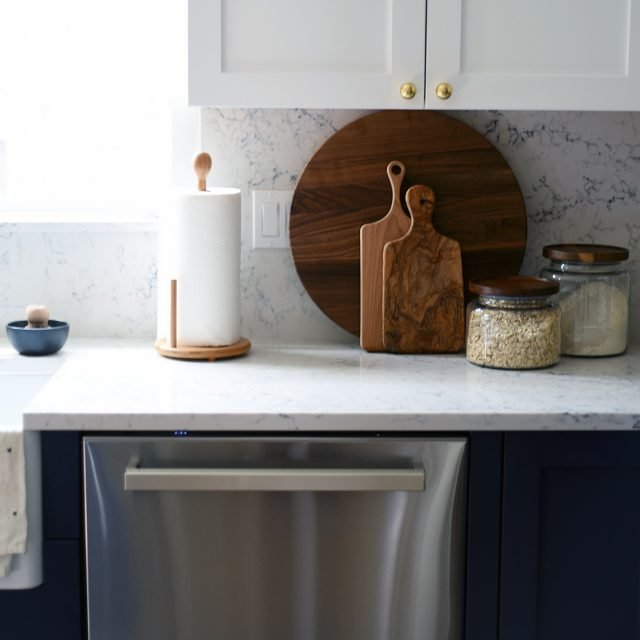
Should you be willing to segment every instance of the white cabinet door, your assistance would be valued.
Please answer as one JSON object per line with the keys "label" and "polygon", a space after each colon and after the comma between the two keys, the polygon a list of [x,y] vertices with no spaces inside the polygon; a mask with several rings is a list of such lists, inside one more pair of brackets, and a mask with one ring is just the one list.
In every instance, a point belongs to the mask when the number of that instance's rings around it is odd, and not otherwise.
{"label": "white cabinet door", "polygon": [[[426,108],[467,109],[545,109],[640,110],[640,0],[428,0],[426,63]],[[436,90],[440,83],[449,83],[454,91],[448,100],[437,99]]]}
{"label": "white cabinet door", "polygon": [[[424,76],[425,0],[189,0],[189,104],[196,105],[251,107],[364,108],[422,108],[424,104]],[[404,83],[414,83],[417,93],[413,99],[404,99],[399,91]]]}

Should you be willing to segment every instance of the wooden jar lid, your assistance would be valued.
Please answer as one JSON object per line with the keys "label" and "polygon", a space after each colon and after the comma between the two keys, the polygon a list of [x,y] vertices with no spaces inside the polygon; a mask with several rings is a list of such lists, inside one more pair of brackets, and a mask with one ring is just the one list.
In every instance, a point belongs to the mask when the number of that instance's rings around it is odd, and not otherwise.
{"label": "wooden jar lid", "polygon": [[591,263],[602,263],[621,262],[627,260],[629,256],[629,251],[625,248],[614,246],[594,244],[559,244],[557,245],[548,245],[543,248],[543,255],[551,260],[572,262]]}
{"label": "wooden jar lid", "polygon": [[546,280],[541,278],[525,276],[507,276],[501,277],[472,280],[469,285],[470,291],[482,296],[509,297],[538,297],[552,295],[558,292],[560,286],[557,282]]}

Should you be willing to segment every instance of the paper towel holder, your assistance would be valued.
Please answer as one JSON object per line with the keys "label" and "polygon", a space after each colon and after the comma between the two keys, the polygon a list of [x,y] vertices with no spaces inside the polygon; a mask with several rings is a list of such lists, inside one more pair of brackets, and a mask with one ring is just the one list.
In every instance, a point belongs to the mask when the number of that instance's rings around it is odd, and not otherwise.
{"label": "paper towel holder", "polygon": [[211,347],[203,346],[177,346],[177,280],[173,279],[171,283],[170,308],[170,318],[169,339],[162,338],[157,340],[154,345],[157,351],[162,355],[169,358],[188,360],[203,360],[212,361],[241,356],[247,353],[251,347],[251,342],[242,336],[239,341],[229,345]]}

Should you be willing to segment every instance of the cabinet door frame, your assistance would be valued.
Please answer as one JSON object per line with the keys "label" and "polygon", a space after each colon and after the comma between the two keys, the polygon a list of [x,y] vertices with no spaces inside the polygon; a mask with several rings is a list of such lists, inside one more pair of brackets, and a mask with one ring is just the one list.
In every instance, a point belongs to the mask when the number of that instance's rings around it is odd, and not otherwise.
{"label": "cabinet door frame", "polygon": [[500,639],[534,640],[538,638],[537,619],[540,583],[539,560],[544,541],[540,539],[541,521],[541,482],[545,469],[640,469],[640,434],[633,432],[604,433],[600,432],[568,433],[506,433],[504,453],[503,512],[500,606]]}
{"label": "cabinet door frame", "polygon": [[467,519],[467,556],[465,626],[465,640],[482,640],[498,638],[501,520],[502,474],[504,434],[500,432],[470,432],[469,437],[468,508]]}
{"label": "cabinet door frame", "polygon": [[[199,106],[285,108],[351,108],[374,109],[416,109],[424,107],[424,48],[426,21],[426,0],[387,0],[391,31],[390,36],[389,67],[383,72],[324,72],[316,71],[280,72],[265,71],[249,72],[225,72],[223,68],[223,0],[189,0],[189,104]],[[412,82],[418,88],[414,99],[403,99],[399,92],[404,82]],[[366,30],[366,16],[362,16],[361,27]]]}
{"label": "cabinet door frame", "polygon": [[[553,110],[640,110],[640,0],[629,0],[627,73],[619,75],[555,74],[535,74],[466,72],[462,67],[463,27],[463,0],[428,0],[426,55],[426,84],[425,95],[426,107],[432,109],[506,109]],[[454,87],[450,99],[443,100],[436,97],[436,86],[444,81]]]}

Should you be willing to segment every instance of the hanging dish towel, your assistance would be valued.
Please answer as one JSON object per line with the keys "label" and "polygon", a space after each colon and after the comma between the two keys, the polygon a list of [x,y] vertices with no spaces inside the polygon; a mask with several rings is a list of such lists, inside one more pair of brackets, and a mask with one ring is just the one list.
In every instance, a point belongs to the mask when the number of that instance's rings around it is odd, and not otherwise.
{"label": "hanging dish towel", "polygon": [[22,431],[0,431],[0,577],[6,575],[10,570],[12,555],[24,553],[26,549],[27,528],[26,505],[24,439]]}

